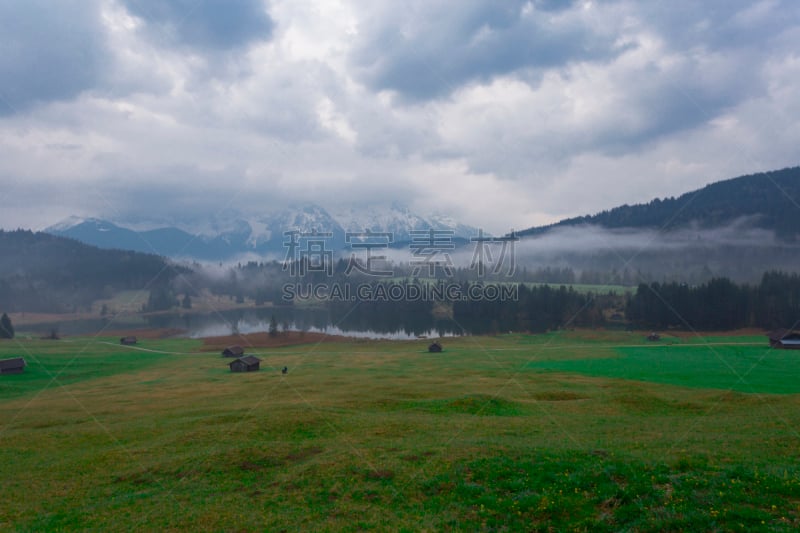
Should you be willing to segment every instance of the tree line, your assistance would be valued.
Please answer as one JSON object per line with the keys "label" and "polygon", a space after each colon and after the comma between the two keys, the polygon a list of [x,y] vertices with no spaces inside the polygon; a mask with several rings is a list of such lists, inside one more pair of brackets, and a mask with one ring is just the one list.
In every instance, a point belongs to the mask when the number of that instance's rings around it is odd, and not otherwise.
{"label": "tree line", "polygon": [[374,282],[368,298],[362,298],[353,290],[354,299],[327,302],[333,316],[345,317],[346,322],[368,329],[379,327],[390,331],[392,327],[412,332],[423,332],[430,328],[444,328],[476,334],[493,334],[511,331],[538,332],[574,327],[623,326],[648,329],[727,330],[750,327],[763,329],[794,328],[800,320],[800,275],[775,271],[765,273],[758,285],[738,284],[726,278],[716,278],[698,285],[674,282],[640,283],[634,295],[626,296],[612,292],[579,292],[568,286],[509,284],[515,288],[513,298],[502,299],[463,297],[473,294],[481,294],[482,282],[461,282],[457,299],[444,289],[435,299],[411,301],[388,298],[373,298],[374,295],[406,294],[409,287],[419,286],[420,280]]}
{"label": "tree line", "polygon": [[800,276],[795,273],[774,272],[766,272],[758,285],[738,284],[726,278],[717,278],[696,286],[690,286],[684,283],[662,283],[640,284],[634,296],[629,299],[626,308],[626,318],[637,326],[656,329],[676,328],[680,329],[725,330],[752,327],[768,329],[795,327],[800,319]]}
{"label": "tree line", "polygon": [[[603,309],[612,308],[623,299],[621,295],[609,294],[581,293],[568,286],[553,287],[545,285],[508,284],[504,286],[467,281],[455,284],[438,281],[427,283],[414,279],[377,282],[370,283],[370,290],[360,293],[354,288],[342,290],[347,298],[327,301],[332,316],[340,317],[341,326],[350,328],[379,331],[404,331],[415,334],[424,334],[431,330],[448,333],[494,334],[512,331],[539,332],[568,327],[592,327],[604,324]],[[427,289],[422,291],[425,297],[412,299],[391,297],[397,295],[419,294],[420,287]],[[504,293],[506,297],[495,297]]]}
{"label": "tree line", "polygon": [[791,199],[800,197],[800,166],[780,170],[743,176],[710,184],[701,189],[686,193],[676,198],[655,199],[646,204],[624,205],[589,216],[573,217],[548,226],[536,227],[518,232],[519,236],[543,234],[556,227],[595,225],[607,228],[649,228],[673,229],[697,224],[701,227],[719,227],[746,216],[756,217],[758,227],[773,230],[782,239],[796,241],[800,231],[800,218],[796,214],[796,208]]}

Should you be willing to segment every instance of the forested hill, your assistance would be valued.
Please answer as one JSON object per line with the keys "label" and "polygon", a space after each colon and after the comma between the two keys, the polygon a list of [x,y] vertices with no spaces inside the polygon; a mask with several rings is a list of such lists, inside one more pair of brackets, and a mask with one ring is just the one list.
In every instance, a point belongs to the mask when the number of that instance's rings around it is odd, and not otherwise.
{"label": "forested hill", "polygon": [[118,250],[102,250],[74,240],[42,233],[20,230],[10,232],[0,231],[0,309],[4,311],[73,311],[118,290],[141,289],[167,283],[180,272],[187,269],[170,265],[161,257],[142,253]]}
{"label": "forested hill", "polygon": [[751,217],[754,226],[775,231],[776,235],[787,240],[800,239],[800,166],[781,170],[744,176],[710,184],[701,189],[686,193],[677,198],[655,199],[646,204],[625,205],[601,212],[595,215],[570,218],[551,225],[532,228],[518,232],[518,236],[528,236],[541,234],[555,228],[582,225],[595,225],[608,228],[654,228],[667,230],[685,227],[695,223],[702,228],[712,228],[726,225],[743,217]]}

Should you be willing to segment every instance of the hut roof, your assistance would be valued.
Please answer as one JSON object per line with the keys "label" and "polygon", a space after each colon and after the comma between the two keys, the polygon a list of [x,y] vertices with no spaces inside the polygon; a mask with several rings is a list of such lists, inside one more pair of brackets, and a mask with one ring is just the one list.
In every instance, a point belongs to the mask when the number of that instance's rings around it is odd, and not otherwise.
{"label": "hut roof", "polygon": [[230,362],[229,365],[231,371],[252,371],[259,370],[260,359],[254,356],[243,356],[245,357],[238,358]]}
{"label": "hut roof", "polygon": [[21,357],[15,358],[0,360],[0,373],[7,372],[5,371],[19,370],[23,369],[26,365],[25,360]]}
{"label": "hut roof", "polygon": [[769,332],[767,335],[771,341],[776,341],[781,340],[785,336],[791,331],[781,328],[783,329],[779,329]]}
{"label": "hut roof", "polygon": [[785,341],[790,340],[800,340],[800,332],[798,331],[786,329],[777,329],[767,334],[771,342]]}

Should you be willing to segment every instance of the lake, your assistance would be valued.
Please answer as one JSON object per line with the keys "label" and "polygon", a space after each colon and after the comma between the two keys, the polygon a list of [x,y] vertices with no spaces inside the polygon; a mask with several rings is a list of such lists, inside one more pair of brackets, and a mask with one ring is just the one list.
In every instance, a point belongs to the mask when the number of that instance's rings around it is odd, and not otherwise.
{"label": "lake", "polygon": [[449,337],[469,334],[451,320],[434,318],[430,316],[411,316],[386,320],[387,317],[350,313],[335,319],[327,309],[278,307],[241,310],[231,310],[207,313],[171,313],[148,315],[119,315],[107,318],[70,320],[26,326],[18,329],[40,336],[45,335],[56,329],[61,336],[95,335],[102,336],[104,331],[162,328],[183,330],[182,336],[194,338],[229,335],[237,333],[245,334],[268,331],[270,322],[274,315],[279,330],[316,332],[360,338],[400,340],[409,340],[424,337]]}

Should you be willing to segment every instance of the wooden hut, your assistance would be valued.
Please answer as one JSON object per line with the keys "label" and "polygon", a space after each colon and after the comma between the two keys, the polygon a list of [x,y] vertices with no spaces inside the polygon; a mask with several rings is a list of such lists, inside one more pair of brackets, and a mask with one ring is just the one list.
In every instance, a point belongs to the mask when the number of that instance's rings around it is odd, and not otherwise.
{"label": "wooden hut", "polygon": [[770,346],[777,349],[800,349],[800,332],[783,329],[779,329],[768,334]]}
{"label": "wooden hut", "polygon": [[120,344],[123,345],[135,345],[139,342],[138,341],[137,337],[133,336],[125,336],[120,339]]}
{"label": "wooden hut", "polygon": [[431,353],[439,353],[443,351],[442,345],[438,342],[434,342],[428,346],[428,352]]}
{"label": "wooden hut", "polygon": [[222,357],[229,357],[238,358],[244,356],[244,350],[241,346],[237,345],[229,346],[222,351]]}
{"label": "wooden hut", "polygon": [[22,357],[9,359],[0,360],[0,374],[18,374],[23,372],[26,365],[25,361]]}
{"label": "wooden hut", "polygon": [[229,363],[231,372],[247,372],[258,371],[260,368],[260,359],[254,356],[243,356]]}

